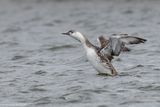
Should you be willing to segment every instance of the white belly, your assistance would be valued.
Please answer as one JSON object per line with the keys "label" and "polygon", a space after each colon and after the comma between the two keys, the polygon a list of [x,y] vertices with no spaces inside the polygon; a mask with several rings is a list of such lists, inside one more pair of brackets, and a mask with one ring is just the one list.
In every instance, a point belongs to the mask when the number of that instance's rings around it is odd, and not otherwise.
{"label": "white belly", "polygon": [[97,54],[94,49],[90,48],[88,48],[87,51],[87,57],[89,61],[96,70],[100,73],[110,74],[111,76],[111,72],[110,69],[106,66],[104,66],[106,65],[102,63],[98,55]]}

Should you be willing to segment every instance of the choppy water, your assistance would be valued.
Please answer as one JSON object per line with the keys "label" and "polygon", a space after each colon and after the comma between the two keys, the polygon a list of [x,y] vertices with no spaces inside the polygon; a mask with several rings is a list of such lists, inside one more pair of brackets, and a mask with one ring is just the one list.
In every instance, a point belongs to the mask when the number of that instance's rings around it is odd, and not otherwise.
{"label": "choppy water", "polygon": [[[26,107],[102,107],[160,107],[160,41],[160,1],[136,1],[130,0],[122,1],[118,0],[110,1],[76,1],[66,1],[36,0],[1,0],[0,3],[0,107],[15,107],[19,106]],[[119,72],[119,76],[113,77],[105,77],[96,75],[97,73],[87,61],[85,57],[83,49],[78,42],[68,37],[62,36],[61,33],[71,29],[75,29],[85,34],[92,42],[96,44],[96,39],[100,34],[124,33],[135,34],[148,40],[146,44],[131,46],[132,50],[131,52],[122,54],[119,59],[114,60],[113,63]]]}

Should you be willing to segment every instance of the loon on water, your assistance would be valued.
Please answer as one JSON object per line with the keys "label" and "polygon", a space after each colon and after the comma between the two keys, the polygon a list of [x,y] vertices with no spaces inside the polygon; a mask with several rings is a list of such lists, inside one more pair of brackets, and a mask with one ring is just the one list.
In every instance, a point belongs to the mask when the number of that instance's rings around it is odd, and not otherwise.
{"label": "loon on water", "polygon": [[98,47],[92,44],[84,35],[77,31],[71,30],[65,33],[63,33],[61,34],[67,35],[79,41],[83,46],[85,50],[86,54],[87,57],[89,61],[92,65],[98,72],[101,75],[105,75],[116,76],[118,74],[116,70],[112,64],[111,62],[114,56],[119,56],[120,53],[126,48],[125,45],[126,44],[136,44],[143,43],[147,40],[142,38],[132,36],[124,35],[115,35],[108,38],[101,36],[97,39],[99,41],[100,45],[100,47]]}

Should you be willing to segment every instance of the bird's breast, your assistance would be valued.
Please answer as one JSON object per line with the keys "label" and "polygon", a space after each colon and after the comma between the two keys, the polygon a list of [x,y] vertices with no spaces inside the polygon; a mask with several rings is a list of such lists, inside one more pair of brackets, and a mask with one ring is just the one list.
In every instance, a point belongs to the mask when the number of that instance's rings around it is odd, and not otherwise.
{"label": "bird's breast", "polygon": [[106,67],[104,65],[100,58],[94,49],[90,48],[92,49],[87,49],[87,57],[89,61],[96,70],[100,73],[105,73],[110,74],[110,70]]}
{"label": "bird's breast", "polygon": [[88,48],[87,51],[86,55],[87,53],[87,57],[90,62],[94,62],[98,60],[99,59],[97,54],[95,50],[91,48]]}

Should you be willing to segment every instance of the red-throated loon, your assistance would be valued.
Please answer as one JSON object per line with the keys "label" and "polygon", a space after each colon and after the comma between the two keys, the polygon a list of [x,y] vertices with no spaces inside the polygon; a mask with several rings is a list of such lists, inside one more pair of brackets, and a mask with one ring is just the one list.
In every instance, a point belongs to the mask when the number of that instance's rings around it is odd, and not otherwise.
{"label": "red-throated loon", "polygon": [[108,39],[106,39],[102,36],[98,38],[99,41],[101,45],[101,47],[94,46],[84,35],[79,32],[72,30],[71,30],[66,33],[62,33],[62,34],[67,35],[79,41],[83,46],[86,52],[87,57],[89,61],[92,65],[98,72],[101,75],[107,75],[114,76],[118,74],[116,70],[112,64],[111,61],[113,58],[113,56],[118,56],[122,50],[123,49],[124,49],[125,44],[133,44],[142,43],[146,41],[146,40],[141,38],[130,36],[121,37],[119,36],[113,36]]}

